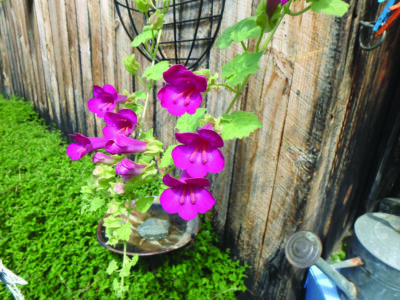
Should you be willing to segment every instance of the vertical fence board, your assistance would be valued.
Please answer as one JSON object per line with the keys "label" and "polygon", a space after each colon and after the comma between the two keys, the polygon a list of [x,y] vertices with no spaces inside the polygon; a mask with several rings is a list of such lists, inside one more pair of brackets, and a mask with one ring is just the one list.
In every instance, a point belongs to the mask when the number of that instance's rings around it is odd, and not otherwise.
{"label": "vertical fence board", "polygon": [[79,107],[79,104],[85,104],[79,108],[85,110],[86,120],[86,134],[90,136],[96,136],[95,121],[95,116],[89,111],[86,103],[89,99],[93,97],[93,84],[100,84],[93,79],[92,74],[92,62],[91,53],[90,34],[89,21],[88,0],[76,0],[75,5],[77,18],[78,38],[79,42],[78,42],[80,54],[80,63],[81,65],[80,72],[82,80],[82,88],[83,96],[82,103],[77,103],[77,107]]}
{"label": "vertical fence board", "polygon": [[1,92],[7,97],[13,93],[13,87],[11,75],[12,69],[10,65],[8,46],[8,42],[7,35],[9,35],[8,30],[7,32],[5,13],[4,14],[5,7],[5,3],[0,3],[0,62],[1,72],[0,76]]}
{"label": "vertical fence board", "polygon": [[75,112],[74,116],[75,118],[75,132],[87,133],[87,121],[86,117],[87,107],[83,94],[83,86],[81,73],[82,73],[81,65],[82,66],[80,55],[80,49],[78,29],[78,15],[75,1],[66,1],[65,4],[67,41],[66,39],[67,46],[68,44],[69,55],[66,59],[66,64],[70,64],[67,67],[70,73],[71,79],[71,86],[73,93],[72,97],[73,101],[69,99],[70,110]]}

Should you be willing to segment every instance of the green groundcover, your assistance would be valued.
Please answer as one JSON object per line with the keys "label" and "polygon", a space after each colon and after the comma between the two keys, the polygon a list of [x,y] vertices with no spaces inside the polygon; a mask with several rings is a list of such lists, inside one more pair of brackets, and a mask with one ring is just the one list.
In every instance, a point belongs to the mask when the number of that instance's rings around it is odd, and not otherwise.
{"label": "green groundcover", "polygon": [[[34,111],[30,103],[16,98],[5,99],[0,95],[0,258],[5,266],[29,283],[25,286],[19,286],[26,299],[116,299],[113,289],[113,281],[119,278],[117,272],[110,276],[106,272],[109,263],[113,258],[121,262],[121,257],[108,251],[97,242],[95,233],[98,222],[105,213],[105,209],[95,214],[81,214],[81,204],[80,187],[85,183],[93,168],[90,156],[85,157],[79,161],[71,162],[65,153],[66,145],[59,132],[50,132]],[[154,258],[140,258],[139,263],[131,269],[131,274],[129,278],[130,290],[124,299],[234,299],[238,291],[245,290],[243,279],[246,267],[230,260],[228,252],[221,251],[213,244],[216,240],[209,223],[204,221],[200,232],[192,248],[186,251],[177,251],[157,257],[158,268],[154,266]],[[9,290],[0,281],[0,299],[13,299]]]}

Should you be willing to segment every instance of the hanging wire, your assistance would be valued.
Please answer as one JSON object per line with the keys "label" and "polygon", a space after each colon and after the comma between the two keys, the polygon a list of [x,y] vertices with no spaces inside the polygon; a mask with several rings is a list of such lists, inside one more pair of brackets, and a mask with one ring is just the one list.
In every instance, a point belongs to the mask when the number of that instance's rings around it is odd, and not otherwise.
{"label": "hanging wire", "polygon": [[[171,40],[161,40],[156,58],[156,62],[165,60],[178,64],[183,64],[189,69],[195,69],[210,51],[212,46],[215,41],[220,28],[226,0],[172,0],[167,14],[169,18],[163,26],[163,32],[169,34]],[[149,9],[147,15],[141,12],[131,5],[129,0],[122,1],[114,0],[116,11],[123,27],[131,41],[139,35],[138,24],[146,25],[149,19],[156,9]],[[142,43],[138,48],[139,52],[151,61],[152,59],[150,54],[145,46]],[[188,36],[192,30],[192,37]]]}

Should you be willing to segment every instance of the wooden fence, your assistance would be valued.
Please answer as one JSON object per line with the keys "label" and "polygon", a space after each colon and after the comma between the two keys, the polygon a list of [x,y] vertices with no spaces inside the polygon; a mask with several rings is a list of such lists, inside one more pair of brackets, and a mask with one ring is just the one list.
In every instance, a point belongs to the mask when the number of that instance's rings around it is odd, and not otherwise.
{"label": "wooden fence", "polygon": [[[221,245],[231,249],[231,253],[252,266],[247,280],[248,292],[243,298],[278,299],[300,298],[304,273],[290,266],[284,256],[284,247],[288,237],[297,230],[312,230],[322,238],[326,256],[358,213],[363,211],[370,178],[374,177],[373,160],[378,150],[385,120],[394,98],[390,96],[397,83],[396,78],[399,74],[399,38],[394,29],[389,33],[383,46],[373,51],[362,51],[358,45],[359,21],[376,19],[377,4],[368,4],[366,0],[350,0],[350,11],[341,19],[309,12],[300,17],[286,17],[261,62],[261,69],[251,80],[236,107],[256,112],[264,127],[245,140],[228,142],[224,149],[226,167],[223,172],[212,177],[212,191],[217,200],[213,213],[215,227],[221,238]],[[135,84],[123,66],[122,59],[132,51],[129,40],[116,15],[112,0],[81,0],[57,1],[35,0],[14,0],[0,3],[0,92],[7,95],[16,94],[31,100],[42,115],[66,133],[79,132],[93,137],[101,130],[86,105],[92,94],[92,85],[114,84],[120,93],[123,89],[133,90]],[[157,137],[169,144],[173,142],[173,126],[175,122],[156,102],[149,108],[147,126],[154,126]],[[254,13],[258,1],[227,1],[221,30]],[[213,50],[205,64],[210,66],[212,73],[216,72],[239,52],[238,47],[227,51]],[[226,109],[229,92],[221,90],[213,92],[208,98],[206,105],[211,114],[219,115]],[[293,10],[300,10],[304,4],[300,1],[293,4]]]}

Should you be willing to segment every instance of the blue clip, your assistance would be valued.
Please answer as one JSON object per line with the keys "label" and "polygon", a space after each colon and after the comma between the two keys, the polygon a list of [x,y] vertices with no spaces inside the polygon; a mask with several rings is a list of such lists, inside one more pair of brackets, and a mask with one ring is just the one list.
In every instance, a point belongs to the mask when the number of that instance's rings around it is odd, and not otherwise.
{"label": "blue clip", "polygon": [[[386,5],[375,24],[375,25],[372,30],[375,31],[377,31],[382,24],[388,19],[390,13],[390,9],[389,8],[394,5],[395,0],[389,0]],[[385,0],[378,0],[378,2],[382,2]]]}

